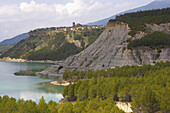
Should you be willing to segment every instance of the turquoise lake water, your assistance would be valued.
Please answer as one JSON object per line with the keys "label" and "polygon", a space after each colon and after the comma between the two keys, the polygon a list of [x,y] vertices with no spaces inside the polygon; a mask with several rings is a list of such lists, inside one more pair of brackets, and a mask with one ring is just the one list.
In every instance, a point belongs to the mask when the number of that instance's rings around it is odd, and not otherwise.
{"label": "turquoise lake water", "polygon": [[23,98],[25,100],[33,100],[37,102],[38,102],[41,97],[43,96],[47,103],[48,102],[51,100],[58,102],[59,102],[60,99],[63,98],[62,93],[64,87],[60,86],[55,86],[48,84],[50,83],[45,83],[43,82],[48,82],[52,80],[47,79],[43,79],[39,77],[35,76],[15,76],[13,73],[17,72],[21,70],[34,69],[41,69],[46,67],[47,66],[51,65],[52,64],[42,63],[23,63],[5,62],[0,62],[0,96],[7,95],[10,97],[16,97],[14,98],[19,99]]}

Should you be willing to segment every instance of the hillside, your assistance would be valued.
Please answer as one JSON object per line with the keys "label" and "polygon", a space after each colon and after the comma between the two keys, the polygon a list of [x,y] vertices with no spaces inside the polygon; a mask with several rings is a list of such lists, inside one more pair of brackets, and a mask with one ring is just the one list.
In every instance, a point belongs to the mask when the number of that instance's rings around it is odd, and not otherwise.
{"label": "hillside", "polygon": [[78,53],[96,40],[100,34],[103,30],[104,26],[83,26],[79,24],[75,25],[77,26],[71,27],[61,27],[57,28],[53,27],[51,28],[47,28],[37,29],[29,32],[29,36],[27,39],[23,40],[7,51],[0,56],[2,57],[20,58],[24,59],[31,60],[63,60],[72,55]]}
{"label": "hillside", "polygon": [[[128,13],[119,17],[129,17],[118,21],[117,19],[111,20],[107,23],[106,28],[96,41],[80,53],[75,55],[68,58],[61,64],[64,68],[59,71],[59,73],[64,73],[65,71],[78,70],[98,70],[112,68],[116,66],[133,65],[154,64],[161,61],[170,61],[170,47],[169,49],[170,32],[169,28],[170,26],[169,19],[169,7],[168,9],[145,11],[134,13]],[[48,68],[41,73],[56,74],[55,68],[57,68],[57,64],[56,66],[52,66]],[[129,34],[135,30],[135,34],[130,36]],[[131,20],[138,20],[139,21],[128,21]],[[150,40],[146,40],[146,38],[151,38]],[[137,46],[133,43],[138,43]],[[128,48],[128,43],[129,45],[130,48]],[[161,12],[166,12],[164,13],[160,13]]]}
{"label": "hillside", "polygon": [[0,46],[5,46],[12,45],[16,44],[22,40],[28,38],[29,34],[28,33],[25,33],[18,35],[12,38],[4,40],[5,41],[0,42]]}
{"label": "hillside", "polygon": [[134,12],[147,10],[158,9],[166,8],[170,7],[170,1],[168,0],[158,0],[154,1],[144,6],[133,9],[123,12],[120,13],[112,16],[108,18],[104,19],[94,22],[89,23],[86,25],[106,25],[107,22],[111,19],[115,19],[117,15],[121,15],[122,14]]}
{"label": "hillside", "polygon": [[0,48],[0,55],[5,52],[9,49],[13,47],[15,45],[3,45],[5,46],[1,45]]}

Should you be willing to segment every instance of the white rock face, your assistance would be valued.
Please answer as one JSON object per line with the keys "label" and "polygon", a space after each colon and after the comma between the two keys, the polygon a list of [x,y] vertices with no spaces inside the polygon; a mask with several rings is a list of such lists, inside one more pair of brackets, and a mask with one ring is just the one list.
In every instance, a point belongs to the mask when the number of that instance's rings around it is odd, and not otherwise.
{"label": "white rock face", "polygon": [[[70,71],[75,69],[78,70],[89,70],[87,69],[97,70],[111,68],[116,66],[133,65],[152,64],[156,62],[163,61],[170,61],[170,48],[166,48],[162,49],[159,57],[157,59],[158,54],[157,50],[154,50],[148,47],[140,47],[133,49],[133,51],[127,49],[127,44],[129,44],[125,41],[131,36],[128,35],[129,29],[128,25],[124,23],[116,23],[112,24],[108,23],[105,30],[96,41],[84,50],[78,54],[75,55],[68,58],[61,64],[64,68],[59,71],[59,73],[62,73],[66,71]],[[54,71],[48,71],[50,70],[54,70],[54,66],[53,69],[48,68],[45,72],[52,73],[54,73]],[[161,30],[166,30],[161,27]],[[152,28],[155,30],[157,28]],[[158,27],[155,25],[154,25],[154,26]],[[164,27],[167,28],[167,26]]]}
{"label": "white rock face", "polygon": [[124,112],[129,113],[133,112],[131,108],[131,103],[125,102],[127,103],[123,102],[116,102],[116,105],[120,110],[121,108]]}

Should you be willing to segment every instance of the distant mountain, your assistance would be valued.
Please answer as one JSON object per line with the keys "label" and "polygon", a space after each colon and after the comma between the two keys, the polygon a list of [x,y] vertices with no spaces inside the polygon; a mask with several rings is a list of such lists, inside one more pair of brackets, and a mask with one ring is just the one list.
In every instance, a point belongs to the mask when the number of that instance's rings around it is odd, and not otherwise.
{"label": "distant mountain", "polygon": [[157,0],[153,2],[152,2],[147,5],[137,8],[126,11],[112,16],[108,18],[104,19],[94,22],[89,23],[86,25],[106,25],[107,22],[111,19],[115,19],[116,16],[121,14],[133,12],[142,11],[146,10],[159,9],[166,8],[170,7],[170,0]]}
{"label": "distant mountain", "polygon": [[4,45],[2,46],[6,45],[4,46],[8,45],[11,45],[16,44],[22,40],[28,38],[29,36],[29,34],[28,33],[25,33],[18,35],[10,39],[7,39],[1,42],[0,41],[0,46]]}

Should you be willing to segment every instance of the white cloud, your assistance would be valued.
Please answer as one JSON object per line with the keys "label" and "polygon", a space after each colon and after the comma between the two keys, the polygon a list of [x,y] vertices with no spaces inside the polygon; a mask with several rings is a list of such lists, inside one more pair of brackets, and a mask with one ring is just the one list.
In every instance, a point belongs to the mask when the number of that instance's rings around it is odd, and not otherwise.
{"label": "white cloud", "polygon": [[27,32],[33,29],[40,27],[58,26],[71,25],[72,21],[83,23],[89,23],[87,22],[98,20],[112,15],[116,13],[127,9],[136,6],[136,4],[132,3],[114,4],[114,2],[102,2],[99,0],[88,0],[90,1],[82,0],[73,0],[64,4],[56,4],[58,3],[53,4],[41,3],[37,3],[33,0],[29,3],[25,2],[22,2],[18,5],[6,5],[0,6],[0,32],[1,30],[0,36],[0,40],[2,40],[5,38],[9,38],[22,33]]}
{"label": "white cloud", "polygon": [[[75,11],[80,10],[84,7],[82,7],[83,5],[83,1],[79,0],[73,0],[73,2],[68,3],[65,5],[60,4],[56,4],[56,11],[60,13],[61,15],[63,11],[66,10],[69,14],[73,14]],[[85,5],[85,4],[84,3],[84,5]]]}
{"label": "white cloud", "polygon": [[21,3],[19,9],[20,7],[21,11],[28,12],[34,11],[32,10],[35,9],[37,7],[36,2],[32,1],[31,2],[30,4],[29,4],[25,2],[23,2]]}

